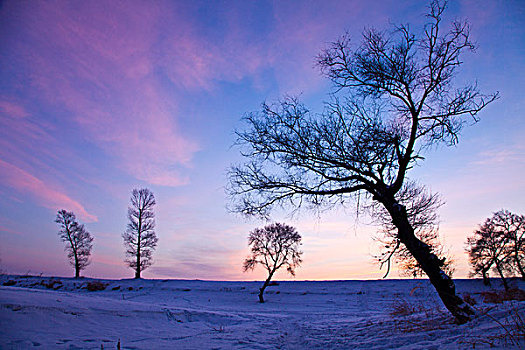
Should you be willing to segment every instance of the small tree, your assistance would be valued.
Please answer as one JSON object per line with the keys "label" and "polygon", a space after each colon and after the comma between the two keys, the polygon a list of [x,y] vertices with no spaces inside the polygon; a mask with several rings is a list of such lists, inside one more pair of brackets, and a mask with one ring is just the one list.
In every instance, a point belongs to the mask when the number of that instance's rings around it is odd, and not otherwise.
{"label": "small tree", "polygon": [[153,193],[148,189],[133,189],[131,199],[131,205],[128,209],[128,216],[129,222],[126,230],[123,234],[124,243],[127,249],[126,252],[128,266],[135,270],[135,278],[141,278],[141,272],[152,264],[152,253],[156,246],[158,239],[154,230],[155,226],[155,222],[153,208],[156,203]]}
{"label": "small tree", "polygon": [[500,232],[506,238],[507,246],[507,251],[509,258],[509,263],[521,276],[522,280],[525,280],[525,271],[524,267],[525,261],[525,216],[514,214],[507,210],[500,210],[494,214],[491,220],[495,230]]}
{"label": "small tree", "polygon": [[500,275],[505,289],[508,290],[508,284],[505,275],[505,271],[508,270],[508,264],[506,263],[508,256],[507,242],[506,237],[496,230],[494,224],[491,219],[487,219],[484,224],[480,226],[478,230],[475,231],[473,236],[467,238],[467,250],[470,262],[473,268],[473,274],[482,274],[486,285],[488,270],[492,267]]}
{"label": "small tree", "polygon": [[[483,284],[487,286],[491,285],[489,277],[489,271],[492,266],[492,262],[488,259],[479,258],[481,259],[473,258],[470,254],[470,250],[469,253],[470,262],[472,266],[472,271],[469,273],[470,277],[478,276],[481,275],[483,279]],[[468,242],[467,244],[473,244]]]}
{"label": "small tree", "polygon": [[491,218],[486,219],[485,223],[474,233],[474,236],[468,238],[466,251],[469,253],[470,262],[472,266],[472,275],[482,275],[485,284],[489,284],[488,275],[488,271],[492,268],[499,274],[506,289],[508,285],[504,274],[516,271],[520,274],[522,279],[525,279],[524,262],[525,264],[525,216],[514,214],[506,210],[501,210],[493,214]]}
{"label": "small tree", "polygon": [[268,225],[263,228],[257,228],[249,234],[248,241],[252,255],[245,260],[243,265],[244,271],[253,270],[257,264],[261,264],[268,272],[268,277],[260,289],[259,296],[259,302],[264,303],[263,293],[277,270],[284,266],[286,266],[288,272],[295,277],[295,268],[299,266],[302,261],[301,258],[302,253],[299,249],[301,242],[301,237],[294,227],[284,224],[276,223]]}
{"label": "small tree", "polygon": [[76,220],[75,214],[62,209],[57,212],[55,222],[59,224],[61,228],[59,235],[62,240],[66,243],[65,250],[67,251],[69,260],[75,269],[75,278],[80,277],[80,271],[89,265],[90,261],[89,260],[91,253],[93,238],[85,228],[83,224],[79,224]]}

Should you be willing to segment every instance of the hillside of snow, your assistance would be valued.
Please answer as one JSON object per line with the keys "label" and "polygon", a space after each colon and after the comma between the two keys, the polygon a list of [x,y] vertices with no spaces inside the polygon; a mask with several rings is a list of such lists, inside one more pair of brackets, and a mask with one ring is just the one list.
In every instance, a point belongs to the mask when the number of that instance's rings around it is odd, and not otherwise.
{"label": "hillside of snow", "polygon": [[[120,349],[448,349],[525,348],[524,330],[525,301],[515,300],[495,302],[502,289],[499,281],[493,279],[491,287],[483,286],[480,280],[457,280],[456,285],[459,292],[473,303],[479,314],[472,322],[457,326],[444,308],[435,291],[427,280],[388,280],[372,281],[280,282],[267,288],[265,304],[258,303],[257,293],[262,282],[232,282],[185,280],[99,280],[84,278],[78,279],[0,275],[0,349],[116,349],[120,341]],[[510,284],[515,288],[512,299],[524,299],[525,282],[514,280]]]}

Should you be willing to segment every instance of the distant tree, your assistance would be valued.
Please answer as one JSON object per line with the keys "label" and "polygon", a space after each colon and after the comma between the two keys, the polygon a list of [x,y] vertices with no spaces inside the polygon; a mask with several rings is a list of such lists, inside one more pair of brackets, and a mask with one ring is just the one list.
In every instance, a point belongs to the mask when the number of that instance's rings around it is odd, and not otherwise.
{"label": "distant tree", "polygon": [[424,159],[424,152],[439,144],[452,145],[457,143],[462,126],[469,120],[477,121],[477,114],[488,104],[497,98],[497,94],[483,95],[474,83],[456,89],[454,82],[458,69],[463,64],[462,53],[474,50],[475,46],[470,39],[469,24],[456,20],[444,31],[442,17],[447,3],[432,0],[427,17],[428,21],[419,35],[415,35],[408,25],[397,26],[391,31],[365,30],[361,45],[352,45],[347,34],[320,54],[318,61],[321,72],[331,80],[336,89],[323,113],[313,114],[295,98],[289,97],[275,104],[263,104],[261,112],[248,114],[245,118],[250,127],[246,130],[238,132],[238,143],[242,148],[241,153],[250,160],[243,165],[231,167],[229,193],[235,200],[233,210],[248,215],[268,216],[274,206],[298,208],[306,204],[331,206],[343,203],[362,194],[361,198],[379,203],[389,214],[399,240],[416,260],[430,280],[447,308],[460,324],[470,320],[475,311],[457,295],[453,281],[442,271],[444,261],[436,256],[429,245],[419,240],[408,217],[407,205],[400,202],[399,193],[406,182],[409,170]]}
{"label": "distant tree", "polygon": [[126,252],[128,266],[135,270],[135,278],[141,278],[141,272],[152,264],[152,252],[156,247],[158,239],[154,230],[155,226],[154,212],[153,209],[156,202],[153,193],[148,189],[133,189],[131,199],[131,205],[128,209],[128,216],[129,222],[126,230],[123,234],[124,243],[127,249]]}
{"label": "distant tree", "polygon": [[66,243],[65,250],[67,251],[69,260],[75,269],[75,278],[80,277],[80,271],[89,265],[90,261],[89,260],[91,253],[93,238],[85,228],[83,224],[79,224],[76,220],[75,214],[62,209],[57,212],[55,222],[59,224],[61,228],[59,235],[62,240]]}
{"label": "distant tree", "polygon": [[[470,277],[473,277],[481,275],[483,279],[483,284],[489,286],[491,285],[489,277],[489,271],[492,266],[492,261],[486,258],[482,258],[479,253],[475,253],[471,254],[470,249],[471,248],[467,248],[467,252],[469,253],[469,259],[472,269],[470,273],[469,272]],[[467,241],[467,245],[470,246],[472,243],[472,247],[474,246],[474,242]]]}
{"label": "distant tree", "polygon": [[495,230],[501,232],[501,234],[505,236],[507,243],[508,255],[510,260],[509,262],[512,266],[521,276],[522,280],[525,280],[525,271],[524,267],[525,263],[525,216],[514,214],[507,210],[500,210],[494,214],[491,220]]}
{"label": "distant tree", "polygon": [[243,267],[244,271],[253,270],[257,264],[261,264],[268,272],[268,276],[260,290],[259,295],[259,302],[264,303],[263,293],[277,270],[284,266],[286,266],[288,272],[295,277],[295,270],[302,262],[301,257],[302,253],[299,249],[301,242],[301,237],[294,227],[284,224],[278,223],[274,223],[261,228],[257,228],[250,233],[248,239],[249,246],[251,246],[251,256],[244,261]]}
{"label": "distant tree", "polygon": [[499,274],[506,289],[508,289],[508,284],[504,275],[516,271],[520,274],[522,279],[525,279],[525,273],[524,269],[525,259],[525,216],[514,214],[507,210],[501,210],[493,214],[491,218],[486,219],[485,223],[467,240],[467,250],[472,268],[472,275],[482,275],[485,285],[489,283],[488,276],[488,272],[491,268]]}
{"label": "distant tree", "polygon": [[496,230],[494,224],[491,219],[487,219],[484,224],[480,226],[478,230],[475,231],[473,236],[467,238],[467,251],[469,255],[469,259],[470,263],[473,268],[473,274],[482,274],[486,285],[488,278],[488,270],[492,267],[500,276],[505,289],[509,289],[505,274],[509,266],[507,263],[509,255],[508,254],[507,240],[501,231]]}

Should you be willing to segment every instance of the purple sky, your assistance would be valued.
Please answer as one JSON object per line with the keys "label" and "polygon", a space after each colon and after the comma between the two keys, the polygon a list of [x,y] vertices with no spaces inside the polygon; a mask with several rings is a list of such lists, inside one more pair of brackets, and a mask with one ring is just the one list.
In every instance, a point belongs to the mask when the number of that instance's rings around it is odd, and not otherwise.
{"label": "purple sky", "polygon": [[[10,273],[72,275],[54,220],[57,209],[73,210],[95,238],[91,265],[82,273],[86,276],[116,278],[133,277],[133,271],[125,266],[122,238],[131,189],[148,186],[157,197],[157,232],[159,242],[154,265],[143,273],[146,278],[261,279],[264,271],[242,274],[242,260],[248,253],[247,232],[263,223],[229,214],[225,208],[228,201],[224,193],[227,166],[240,160],[238,150],[232,147],[235,128],[242,128],[241,116],[284,94],[299,94],[308,105],[319,108],[330,86],[314,66],[315,54],[347,30],[357,42],[365,25],[386,29],[390,23],[411,23],[416,29],[424,21],[425,1],[341,1],[7,1],[0,3],[0,269]],[[456,277],[466,277],[469,271],[463,245],[468,235],[493,212],[503,208],[525,214],[525,4],[521,1],[471,1],[451,1],[446,19],[467,18],[472,25],[472,35],[479,46],[476,54],[464,56],[465,65],[458,79],[477,80],[481,89],[487,93],[499,90],[502,97],[480,114],[481,122],[465,129],[457,147],[434,149],[410,176],[440,193],[447,204],[440,210],[442,237],[457,261]],[[383,275],[371,257],[377,247],[370,237],[377,230],[363,218],[357,224],[352,206],[321,215],[305,212],[293,219],[279,214],[274,218],[295,225],[303,236],[304,264],[297,272],[297,279],[334,279],[379,278]]]}

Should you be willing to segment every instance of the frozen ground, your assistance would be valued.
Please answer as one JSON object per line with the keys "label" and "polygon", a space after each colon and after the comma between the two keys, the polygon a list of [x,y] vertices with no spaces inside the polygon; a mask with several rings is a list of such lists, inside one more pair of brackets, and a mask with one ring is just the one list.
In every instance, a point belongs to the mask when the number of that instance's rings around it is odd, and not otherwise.
{"label": "frozen ground", "polygon": [[[220,282],[177,280],[104,280],[11,276],[0,276],[0,349],[116,349],[119,339],[122,349],[441,349],[525,348],[525,343],[515,328],[525,316],[525,301],[507,301],[495,304],[484,302],[485,293],[492,290],[477,280],[459,280],[455,282],[460,293],[468,293],[475,300],[479,315],[474,321],[460,326],[454,325],[427,280],[346,281],[314,282],[282,282],[267,289],[266,304],[257,303],[257,293],[261,282]],[[102,282],[105,289],[101,291],[87,291],[87,285],[96,286],[96,282]],[[514,286],[525,290],[525,283],[512,280]],[[493,281],[493,287],[500,290],[499,281]]]}

